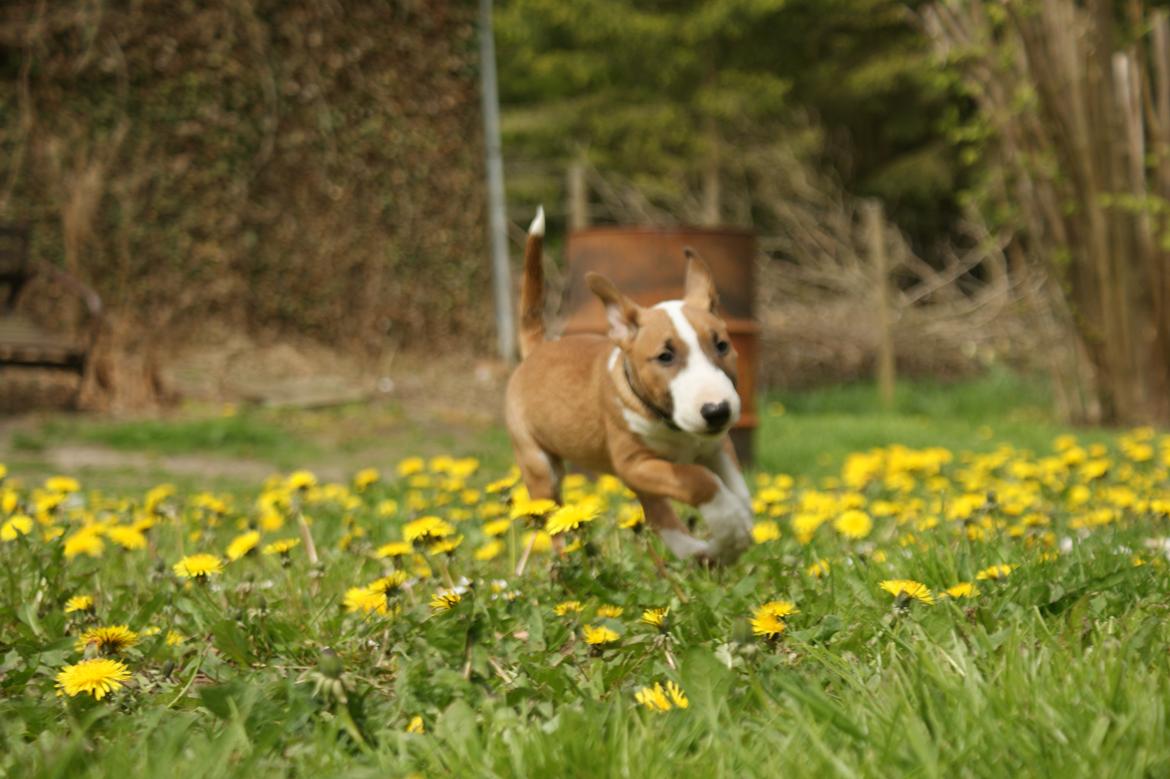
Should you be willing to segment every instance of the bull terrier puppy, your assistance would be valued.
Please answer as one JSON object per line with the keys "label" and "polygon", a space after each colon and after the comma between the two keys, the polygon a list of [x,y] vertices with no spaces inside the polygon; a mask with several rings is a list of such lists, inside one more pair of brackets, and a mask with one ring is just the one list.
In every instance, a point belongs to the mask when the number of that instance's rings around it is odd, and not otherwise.
{"label": "bull terrier puppy", "polygon": [[[604,305],[609,327],[608,336],[585,334],[545,339],[542,249],[545,224],[543,209],[539,209],[528,233],[521,290],[520,346],[522,361],[511,376],[506,391],[506,423],[524,483],[532,497],[560,501],[559,487],[566,461],[593,472],[615,474],[638,496],[647,520],[675,556],[722,564],[732,563],[750,546],[753,517],[750,494],[727,433],[740,416],[741,402],[736,389],[736,355],[725,324],[716,313],[717,292],[706,262],[688,248],[684,298],[642,308],[616,289],[612,281],[596,273],[586,274],[587,283]],[[677,517],[671,499],[698,508],[710,531],[709,539],[697,539]]]}

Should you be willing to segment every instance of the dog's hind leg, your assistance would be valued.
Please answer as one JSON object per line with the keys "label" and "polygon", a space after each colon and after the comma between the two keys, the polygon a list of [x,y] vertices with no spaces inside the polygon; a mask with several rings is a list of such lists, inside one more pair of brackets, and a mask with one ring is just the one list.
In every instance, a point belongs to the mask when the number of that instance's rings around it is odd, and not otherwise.
{"label": "dog's hind leg", "polygon": [[[560,487],[564,470],[563,461],[558,457],[551,455],[542,449],[530,435],[523,431],[513,430],[511,432],[514,452],[522,478],[531,498],[536,499],[547,499],[561,503]],[[526,546],[516,567],[516,576],[522,575],[537,539],[535,532]]]}
{"label": "dog's hind leg", "polygon": [[515,454],[522,478],[531,498],[536,499],[551,499],[559,504],[561,500],[560,488],[564,470],[563,461],[541,449],[533,443],[531,447],[515,446]]}
{"label": "dog's hind leg", "polygon": [[647,522],[657,533],[669,550],[680,559],[693,558],[707,558],[710,546],[706,542],[694,537],[678,517],[668,499],[637,492],[638,498],[643,508]]}

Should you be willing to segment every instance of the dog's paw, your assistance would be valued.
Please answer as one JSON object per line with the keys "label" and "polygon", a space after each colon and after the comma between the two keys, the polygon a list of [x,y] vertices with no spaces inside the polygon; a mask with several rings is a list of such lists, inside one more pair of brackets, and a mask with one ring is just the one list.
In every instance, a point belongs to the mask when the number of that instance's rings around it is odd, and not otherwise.
{"label": "dog's paw", "polygon": [[710,558],[710,544],[693,536],[687,532],[679,530],[664,529],[659,531],[659,536],[674,556],[681,559],[693,558],[699,560],[705,560]]}
{"label": "dog's paw", "polygon": [[718,563],[725,564],[733,562],[751,546],[753,521],[750,503],[745,503],[740,497],[722,485],[712,500],[698,507],[711,531],[711,538],[709,542],[709,556]]}

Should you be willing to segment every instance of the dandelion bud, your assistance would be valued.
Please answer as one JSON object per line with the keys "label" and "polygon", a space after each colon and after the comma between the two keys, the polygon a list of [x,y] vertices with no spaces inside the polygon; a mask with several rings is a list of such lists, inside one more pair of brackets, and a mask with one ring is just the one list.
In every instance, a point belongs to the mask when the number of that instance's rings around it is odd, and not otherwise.
{"label": "dandelion bud", "polygon": [[318,670],[325,676],[331,679],[339,679],[344,669],[342,661],[332,649],[327,647],[322,650],[318,663]]}

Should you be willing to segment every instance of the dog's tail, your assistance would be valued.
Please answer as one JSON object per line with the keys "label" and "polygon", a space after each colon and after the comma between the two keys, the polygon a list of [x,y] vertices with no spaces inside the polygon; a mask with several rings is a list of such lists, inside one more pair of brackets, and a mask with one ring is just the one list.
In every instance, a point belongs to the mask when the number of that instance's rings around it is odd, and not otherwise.
{"label": "dog's tail", "polygon": [[542,262],[545,221],[543,207],[539,207],[529,229],[525,248],[523,273],[520,298],[520,350],[521,358],[526,357],[540,343],[544,340],[545,331],[544,316],[544,278]]}

